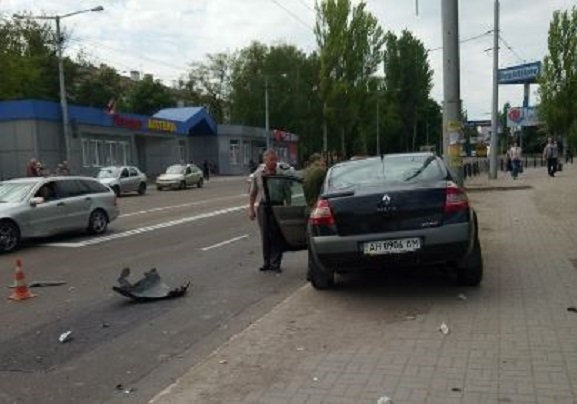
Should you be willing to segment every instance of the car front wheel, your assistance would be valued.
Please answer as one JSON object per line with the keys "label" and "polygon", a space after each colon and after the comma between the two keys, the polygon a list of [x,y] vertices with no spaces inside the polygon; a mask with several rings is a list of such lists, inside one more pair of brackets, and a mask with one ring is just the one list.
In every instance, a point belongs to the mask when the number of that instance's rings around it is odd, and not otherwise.
{"label": "car front wheel", "polygon": [[141,182],[138,189],[138,194],[140,195],[144,195],[146,191],[146,183],[142,182]]}
{"label": "car front wheel", "polygon": [[323,290],[331,288],[334,286],[334,272],[327,272],[320,268],[315,259],[312,253],[309,248],[308,255],[308,269],[307,278],[311,283],[314,288],[318,290]]}
{"label": "car front wheel", "polygon": [[18,226],[14,223],[10,221],[5,220],[0,222],[0,252],[8,253],[17,249],[20,243],[20,232]]}
{"label": "car front wheel", "polygon": [[197,184],[198,189],[199,188],[202,188],[203,184],[203,178],[200,178],[200,179]]}
{"label": "car front wheel", "polygon": [[457,269],[457,284],[464,286],[476,286],[480,284],[483,276],[483,262],[480,242],[477,235],[475,239],[472,251],[466,256]]}
{"label": "car front wheel", "polygon": [[104,233],[107,229],[108,223],[108,218],[105,212],[100,209],[96,209],[98,210],[94,210],[90,216],[88,228],[88,232],[92,234],[100,234]]}

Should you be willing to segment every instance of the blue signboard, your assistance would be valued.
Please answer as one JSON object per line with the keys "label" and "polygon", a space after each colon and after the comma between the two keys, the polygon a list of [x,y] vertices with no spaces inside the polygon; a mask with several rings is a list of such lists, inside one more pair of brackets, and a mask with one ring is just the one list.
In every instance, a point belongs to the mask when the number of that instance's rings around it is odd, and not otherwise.
{"label": "blue signboard", "polygon": [[536,83],[541,71],[542,65],[540,61],[532,63],[520,65],[498,70],[498,84],[519,84]]}
{"label": "blue signboard", "polygon": [[476,127],[485,127],[493,125],[491,120],[477,120],[475,121],[467,121],[465,125],[465,126],[473,128]]}

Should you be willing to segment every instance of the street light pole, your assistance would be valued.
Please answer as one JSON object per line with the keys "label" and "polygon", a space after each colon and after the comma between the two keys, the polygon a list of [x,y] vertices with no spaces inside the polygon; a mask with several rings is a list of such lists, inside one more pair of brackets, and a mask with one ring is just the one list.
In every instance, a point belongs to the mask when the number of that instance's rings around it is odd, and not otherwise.
{"label": "street light pole", "polygon": [[269,133],[269,102],[268,81],[268,76],[265,75],[265,127],[266,143],[266,147],[268,151],[271,147],[271,143]]}
{"label": "street light pole", "polygon": [[63,131],[65,146],[65,158],[70,163],[71,152],[70,143],[70,133],[68,111],[65,82],[63,58],[62,37],[60,23],[61,19],[88,12],[96,12],[105,10],[101,5],[93,8],[69,13],[68,14],[53,16],[45,16],[29,17],[15,14],[14,17],[21,19],[26,18],[50,20],[55,20],[56,26],[56,41],[58,64],[60,101],[62,117]]}
{"label": "street light pole", "polygon": [[494,9],[494,28],[493,61],[493,85],[492,108],[492,127],[490,143],[489,168],[489,179],[496,179],[497,177],[498,153],[499,155],[498,146],[498,129],[499,125],[498,120],[498,77],[499,43],[499,0],[495,0]]}
{"label": "street light pole", "polygon": [[377,95],[376,110],[376,146],[377,156],[380,156],[380,135],[379,116],[379,99]]}
{"label": "street light pole", "polygon": [[64,69],[63,62],[62,39],[60,25],[60,16],[54,17],[56,24],[56,41],[58,62],[59,78],[60,102],[61,106],[63,130],[65,145],[65,152],[66,160],[70,163],[70,133],[68,111],[65,83]]}

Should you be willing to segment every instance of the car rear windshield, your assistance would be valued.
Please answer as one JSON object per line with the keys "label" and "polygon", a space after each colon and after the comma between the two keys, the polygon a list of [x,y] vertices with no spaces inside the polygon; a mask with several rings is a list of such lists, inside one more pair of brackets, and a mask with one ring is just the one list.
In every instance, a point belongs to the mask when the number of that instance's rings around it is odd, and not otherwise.
{"label": "car rear windshield", "polygon": [[383,159],[375,158],[353,161],[338,165],[332,168],[330,172],[327,185],[329,190],[340,190],[350,188],[356,188],[364,186],[377,186],[385,184],[414,182],[422,182],[437,181],[445,179],[446,175],[440,164],[433,155],[410,155],[384,156]]}
{"label": "car rear windshield", "polygon": [[166,171],[166,174],[182,174],[184,171],[184,166],[180,165],[175,165],[168,167]]}
{"label": "car rear windshield", "polygon": [[114,178],[118,177],[119,169],[120,168],[114,167],[106,167],[108,168],[103,168],[98,172],[97,177],[98,178]]}
{"label": "car rear windshield", "polygon": [[31,192],[35,185],[34,183],[18,183],[4,182],[0,184],[0,203],[15,203],[22,202],[30,192]]}

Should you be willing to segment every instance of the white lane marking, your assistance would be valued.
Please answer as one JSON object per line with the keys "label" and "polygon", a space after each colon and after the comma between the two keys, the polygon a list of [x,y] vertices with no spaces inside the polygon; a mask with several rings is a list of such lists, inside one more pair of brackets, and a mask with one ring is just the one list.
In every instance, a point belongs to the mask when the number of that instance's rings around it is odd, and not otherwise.
{"label": "white lane marking", "polygon": [[239,194],[239,195],[227,197],[209,199],[182,204],[155,208],[123,214],[120,215],[119,218],[127,217],[161,211],[186,207],[200,205],[217,201],[232,199],[248,196],[245,194]]}
{"label": "white lane marking", "polygon": [[106,236],[98,237],[88,240],[80,242],[62,243],[51,243],[43,244],[43,246],[76,248],[94,245],[117,239],[124,238],[152,231],[192,222],[221,215],[238,211],[247,208],[248,204],[240,206],[218,210],[206,213],[179,219],[144,227],[134,229]]}
{"label": "white lane marking", "polygon": [[244,234],[244,235],[233,238],[207,247],[201,248],[202,251],[207,251],[216,248],[233,243],[242,239],[248,238],[249,236],[248,234]]}

